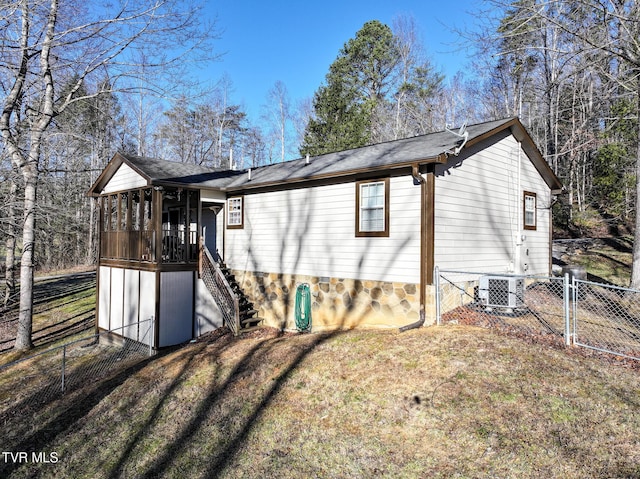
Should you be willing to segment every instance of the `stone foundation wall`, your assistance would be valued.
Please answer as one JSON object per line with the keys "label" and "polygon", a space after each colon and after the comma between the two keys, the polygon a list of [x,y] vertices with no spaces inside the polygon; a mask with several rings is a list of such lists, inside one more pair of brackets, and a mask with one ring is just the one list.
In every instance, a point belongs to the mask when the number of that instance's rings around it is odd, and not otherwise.
{"label": "stone foundation wall", "polygon": [[[295,304],[296,290],[299,285],[305,283],[309,284],[312,297],[312,327],[314,331],[363,327],[397,327],[412,323],[419,319],[419,292],[416,284],[295,275],[241,271],[233,271],[238,282],[264,320],[265,325],[288,330],[295,330]],[[427,314],[427,324],[430,324],[431,315]]]}

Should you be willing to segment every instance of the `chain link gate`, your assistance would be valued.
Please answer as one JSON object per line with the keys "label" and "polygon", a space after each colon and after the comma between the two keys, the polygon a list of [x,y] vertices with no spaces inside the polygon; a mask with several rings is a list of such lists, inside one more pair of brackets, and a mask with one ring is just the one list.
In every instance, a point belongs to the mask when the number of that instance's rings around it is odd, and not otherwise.
{"label": "chain link gate", "polygon": [[464,324],[492,328],[512,333],[547,338],[563,338],[565,346],[574,345],[629,358],[640,360],[640,291],[621,287],[572,278],[567,274],[563,277],[470,272],[436,269],[434,276],[435,283],[437,324]]}
{"label": "chain link gate", "polygon": [[630,358],[640,360],[640,291],[604,284],[574,279],[573,284],[574,298],[572,311],[573,319],[573,329],[572,334],[574,344],[582,347]]}

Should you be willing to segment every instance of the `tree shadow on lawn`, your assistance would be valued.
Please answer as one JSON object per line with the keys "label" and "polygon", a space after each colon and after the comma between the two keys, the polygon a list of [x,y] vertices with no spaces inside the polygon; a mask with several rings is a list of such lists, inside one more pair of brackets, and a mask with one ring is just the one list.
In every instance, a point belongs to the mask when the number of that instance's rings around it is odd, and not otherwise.
{"label": "tree shadow on lawn", "polygon": [[[143,412],[121,427],[130,430],[113,439],[99,439],[100,431],[92,431],[86,453],[79,453],[69,461],[80,461],[79,468],[88,462],[102,478],[128,477],[153,478],[166,474],[178,474],[184,477],[217,477],[232,463],[263,415],[307,356],[324,343],[346,332],[341,328],[349,317],[350,323],[358,323],[361,318],[354,317],[358,307],[366,314],[366,305],[350,302],[335,329],[325,333],[312,333],[295,342],[281,332],[274,337],[254,341],[231,351],[233,359],[220,359],[230,348],[252,339],[250,335],[209,342],[196,343],[174,352],[169,364],[173,377],[164,381],[161,391],[152,391],[158,396],[132,393],[115,404],[116,398],[101,406],[132,414],[136,406]],[[38,425],[26,436],[3,450],[23,451],[43,451],[65,441],[65,435],[73,435],[73,426],[89,413],[99,414],[98,404],[114,392],[133,374],[162,374],[160,368],[153,370],[153,363],[173,351],[164,352],[126,369],[109,380],[90,386],[85,395],[77,395],[51,418]],[[285,271],[286,264],[298,265],[306,248],[304,241],[306,231],[305,218],[313,214],[314,208],[309,206],[300,213],[303,217],[299,228],[293,232],[286,221],[280,226],[293,236],[281,245],[279,271]],[[197,390],[198,400],[182,409],[186,384],[192,384],[202,360],[213,362],[213,371],[206,370],[208,383]],[[395,254],[407,247],[407,241],[399,241],[382,258],[374,258],[380,264],[378,271],[382,278],[395,265]],[[193,437],[206,436],[209,430],[225,433],[217,440],[213,437],[205,444],[197,444],[212,452],[210,457],[203,457],[203,451],[197,451],[197,457],[192,457]],[[353,274],[358,279],[370,250],[368,237]],[[173,413],[177,424],[167,424],[171,431],[158,430],[158,425],[170,419]],[[25,466],[20,464],[6,464],[5,475]],[[258,271],[263,271],[257,258],[252,258]],[[252,241],[248,255],[258,247]],[[296,210],[291,203],[289,215],[295,215]],[[155,455],[143,451],[149,446]],[[285,314],[290,314],[286,301]],[[150,370],[141,372],[148,365]]]}
{"label": "tree shadow on lawn", "polygon": [[[81,332],[91,330],[95,324],[95,309],[93,307],[66,319],[33,331],[32,336],[32,342],[36,348],[50,345],[58,341]],[[0,341],[0,353],[12,351],[15,341],[15,333],[10,338]]]}
{"label": "tree shadow on lawn", "polygon": [[[95,296],[94,289],[96,285],[95,273],[74,275],[34,282],[34,315],[40,315],[56,308],[61,308],[91,296]],[[87,309],[79,312],[72,317],[35,329],[41,321],[35,319],[32,340],[36,347],[45,346],[65,337],[91,328],[89,323],[94,319],[95,306],[91,306]],[[13,349],[17,330],[18,312],[18,302],[0,310],[2,326],[0,333],[0,354]],[[56,301],[67,298],[62,304]]]}
{"label": "tree shadow on lawn", "polygon": [[[73,391],[62,397],[56,396],[42,401],[42,391],[50,387],[53,382],[59,388],[60,379],[56,378],[34,392],[9,409],[0,414],[0,420],[6,433],[9,428],[15,427],[30,432],[23,434],[14,434],[14,440],[6,440],[6,434],[1,445],[3,451],[17,452],[22,451],[29,451],[38,452],[48,450],[49,446],[59,437],[66,433],[98,404],[120,386],[135,373],[143,369],[152,362],[174,351],[172,348],[140,361],[120,371],[109,379],[96,381],[95,378],[86,378],[87,386]],[[7,477],[14,472],[29,464],[0,461],[0,477]],[[34,427],[33,422],[41,420],[37,413],[44,408],[53,408],[54,414]]]}
{"label": "tree shadow on lawn", "polygon": [[[112,451],[106,462],[104,456],[84,457],[81,452],[75,459],[83,461],[103,461],[101,477],[127,477],[138,461],[136,447],[141,442],[153,437],[156,423],[167,419],[162,417],[170,401],[176,401],[176,393],[189,380],[205,356],[217,359],[238,342],[251,340],[251,332],[246,337],[234,338],[228,333],[218,337],[214,343],[204,342],[168,349],[124,369],[108,379],[91,382],[91,378],[86,378],[87,386],[63,396],[44,401],[39,399],[41,388],[0,415],[5,431],[13,430],[12,438],[1,442],[2,451],[38,453],[53,450],[68,435],[72,435],[76,425],[130,378],[163,358],[171,356],[169,366],[179,365],[179,369],[169,384],[163,387],[159,399],[145,411],[143,424],[136,424],[132,435],[124,435],[124,443],[116,445],[118,458],[114,460]],[[270,355],[275,351],[280,355],[283,344],[292,335],[284,333],[258,340],[248,348],[229,371],[221,367],[226,363],[218,363],[205,395],[197,404],[186,422],[162,447],[159,454],[147,465],[136,471],[136,477],[155,478],[188,454],[193,436],[209,427],[212,411],[223,410],[224,414],[215,417],[215,428],[221,428],[231,425],[230,435],[215,446],[216,456],[207,458],[205,470],[199,464],[193,464],[192,476],[215,477],[228,466],[243,445],[257,421],[304,358],[322,343],[346,331],[337,330],[330,332],[305,335],[306,341],[293,343],[287,349],[287,360],[283,363],[275,363]],[[27,463],[0,461],[0,477],[9,477],[16,472],[18,476],[37,477],[43,473],[42,466]],[[264,389],[256,382],[257,387],[247,387],[242,384],[261,367],[270,382]],[[124,402],[108,405],[119,410],[131,411],[146,396],[132,393]],[[238,390],[246,392],[248,401],[229,400],[229,395],[237,394]],[[53,415],[42,420],[41,410],[53,411]],[[48,464],[48,472],[57,466]],[[247,413],[247,402],[252,405]],[[97,431],[96,442],[101,434]]]}
{"label": "tree shadow on lawn", "polygon": [[[34,282],[34,308],[37,313],[45,312],[52,307],[59,307],[76,301],[81,298],[95,295],[91,290],[96,287],[96,281],[95,272],[92,272],[39,281]],[[56,303],[54,302],[68,297],[75,294],[75,297],[63,303]]]}
{"label": "tree shadow on lawn", "polygon": [[632,253],[633,242],[632,238],[616,236],[617,237],[605,237],[601,239],[605,245],[606,245],[621,253]]}
{"label": "tree shadow on lawn", "polygon": [[[273,376],[269,378],[270,383],[263,391],[246,390],[247,394],[260,394],[256,404],[252,406],[249,413],[243,411],[244,404],[238,404],[228,412],[227,417],[216,417],[217,423],[222,424],[241,422],[241,426],[228,439],[225,443],[217,445],[215,457],[208,458],[206,469],[199,469],[190,472],[201,477],[217,477],[230,463],[236,454],[242,447],[258,420],[281,390],[287,379],[296,371],[302,360],[316,348],[332,338],[345,333],[344,329],[325,333],[314,333],[309,341],[304,343],[304,347],[289,348],[292,353],[288,358],[286,363],[275,368]],[[228,379],[219,385],[213,384],[209,389],[204,399],[200,401],[192,417],[179,436],[163,448],[164,452],[153,461],[151,465],[140,477],[150,479],[158,477],[178,459],[190,449],[190,438],[204,428],[211,411],[223,402],[225,394],[231,394],[238,389],[236,386],[262,364],[269,364],[269,354],[288,338],[280,336],[276,338],[259,342],[251,347],[230,373]],[[129,450],[122,457],[118,468],[110,473],[111,478],[122,477]],[[131,446],[136,442],[131,441]]]}
{"label": "tree shadow on lawn", "polygon": [[[275,337],[253,344],[233,366],[226,379],[219,383],[213,380],[185,424],[171,442],[164,445],[162,451],[138,477],[149,479],[158,477],[174,466],[185,476],[218,477],[233,461],[264,414],[290,378],[311,353],[326,342],[347,332],[344,328],[347,324],[358,324],[365,318],[367,307],[372,305],[373,299],[347,302],[331,331],[306,335],[299,341],[293,341],[282,333]],[[285,218],[271,226],[281,240],[275,256],[279,265],[276,272],[297,271],[306,251],[314,246],[307,243],[311,218],[319,207],[316,195],[311,191],[305,196],[302,209],[292,196],[287,195],[283,207]],[[399,236],[388,248],[387,254],[377,256],[370,247],[373,238],[365,238],[361,245],[362,249],[355,261],[354,278],[361,278],[367,260],[377,262],[377,277],[385,277],[395,265],[396,256],[408,247],[409,239]],[[211,457],[194,459],[186,465],[181,461],[189,461],[193,437],[205,434],[213,416],[216,430],[228,430],[228,436],[210,448],[215,451]],[[253,271],[271,271],[261,262],[262,243],[250,233],[246,243],[246,259]],[[109,474],[110,478],[122,477],[127,467],[135,441],[130,441],[117,466]],[[292,285],[283,292],[284,311],[281,320],[281,328],[285,327],[286,322],[291,313],[290,300],[296,289]],[[225,397],[237,395],[248,395],[240,401],[234,401],[232,407],[225,409],[231,402]],[[258,279],[258,287],[264,292],[267,286],[264,277]],[[247,386],[246,381],[257,374],[264,374],[264,380],[256,379]],[[137,439],[148,432],[153,420],[149,420]],[[265,307],[273,307],[269,299],[264,297]],[[345,293],[356,299],[356,289]],[[323,305],[335,313],[334,306]],[[278,277],[281,282],[285,276],[283,272]],[[241,335],[237,341],[244,340]]]}

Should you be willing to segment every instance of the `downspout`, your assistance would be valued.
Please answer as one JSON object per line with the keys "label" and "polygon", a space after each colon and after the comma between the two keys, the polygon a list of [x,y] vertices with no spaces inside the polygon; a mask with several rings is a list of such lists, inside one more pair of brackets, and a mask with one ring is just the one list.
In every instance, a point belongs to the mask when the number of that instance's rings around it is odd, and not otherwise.
{"label": "downspout", "polygon": [[426,316],[425,305],[426,266],[427,256],[426,238],[427,228],[427,181],[420,173],[418,164],[412,165],[412,175],[415,185],[420,184],[420,257],[419,261],[420,267],[419,292],[419,299],[420,307],[418,320],[400,328],[400,332],[403,332],[420,327],[425,323]]}

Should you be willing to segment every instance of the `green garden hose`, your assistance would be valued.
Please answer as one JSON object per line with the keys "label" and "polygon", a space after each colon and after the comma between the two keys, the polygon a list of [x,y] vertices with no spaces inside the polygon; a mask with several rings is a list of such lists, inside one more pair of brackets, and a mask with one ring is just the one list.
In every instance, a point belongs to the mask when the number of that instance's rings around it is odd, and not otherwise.
{"label": "green garden hose", "polygon": [[296,291],[295,306],[295,319],[296,327],[299,332],[306,332],[311,330],[311,293],[309,284],[303,283],[298,286]]}

